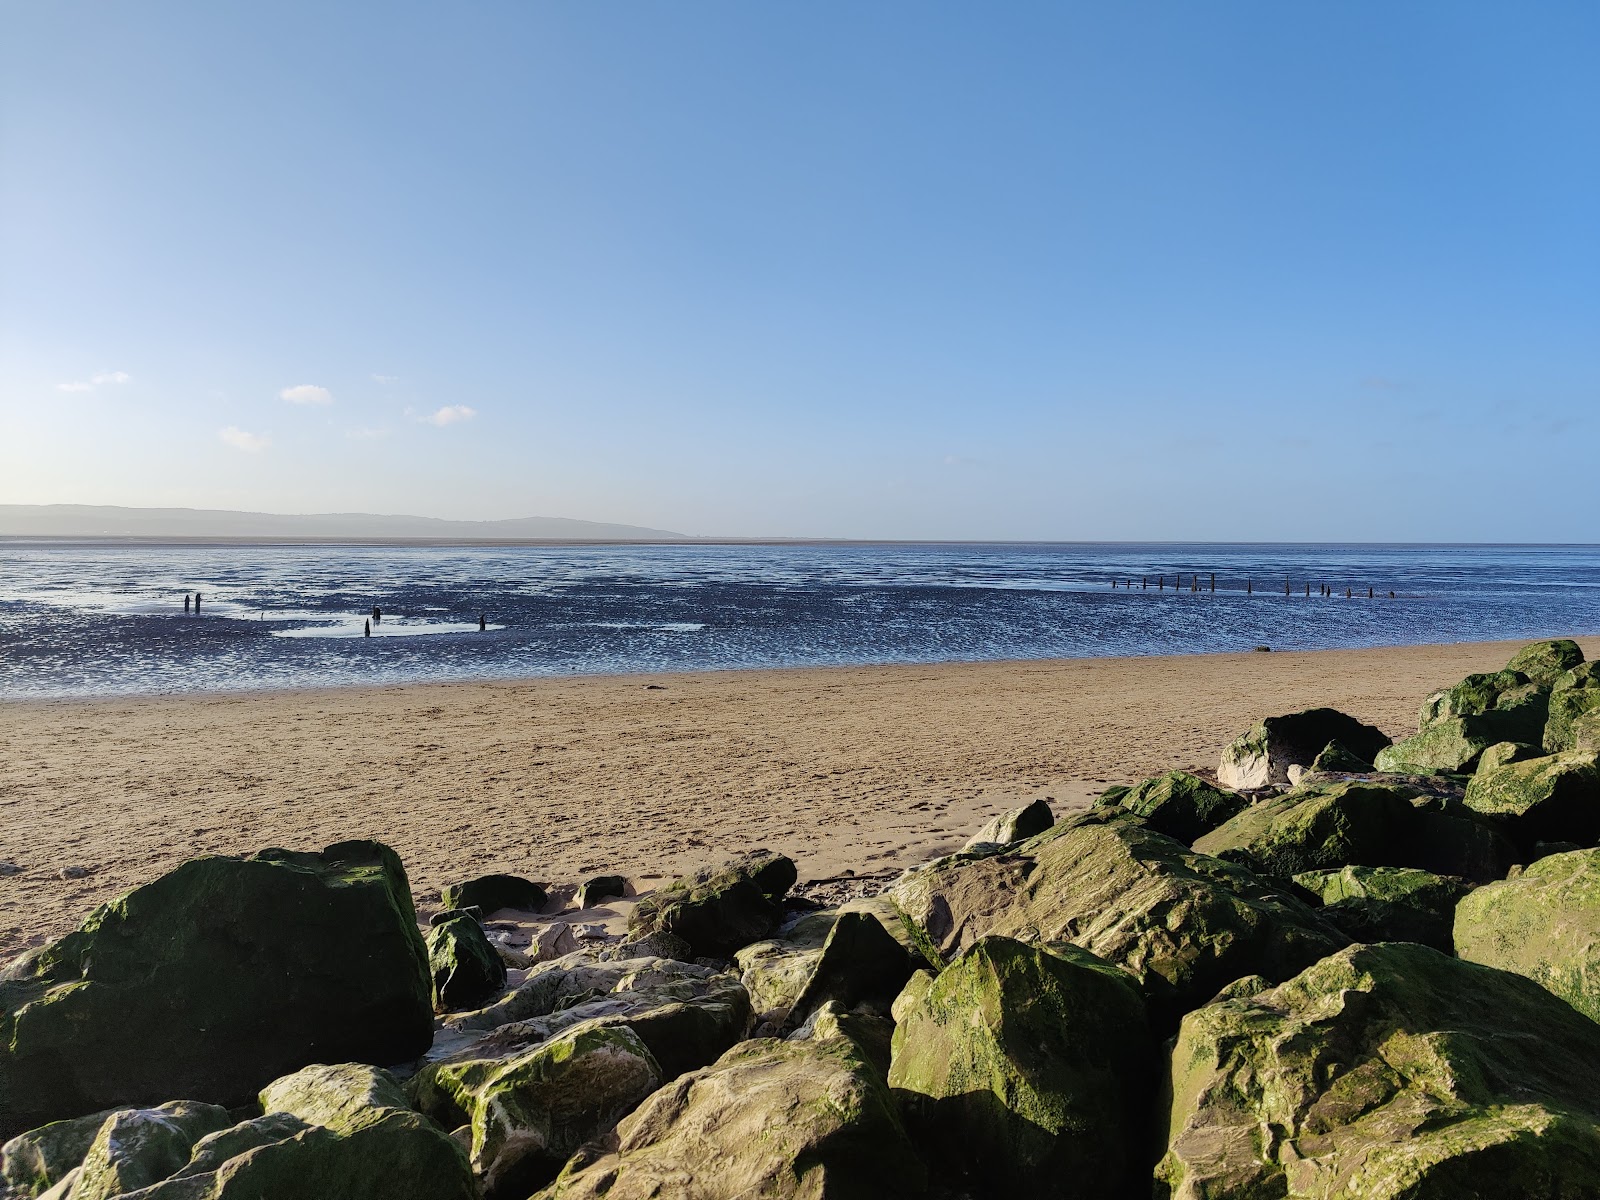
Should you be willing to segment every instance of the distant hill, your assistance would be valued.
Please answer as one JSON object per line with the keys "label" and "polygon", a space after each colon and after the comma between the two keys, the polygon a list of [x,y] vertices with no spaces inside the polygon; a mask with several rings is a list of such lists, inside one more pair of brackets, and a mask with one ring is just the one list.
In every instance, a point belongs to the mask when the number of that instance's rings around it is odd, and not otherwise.
{"label": "distant hill", "polygon": [[350,513],[291,515],[180,508],[137,508],[85,505],[0,505],[0,536],[169,538],[173,537],[254,538],[493,540],[655,541],[684,539],[686,535],[657,529],[565,518],[535,517],[490,521],[457,521],[415,516]]}

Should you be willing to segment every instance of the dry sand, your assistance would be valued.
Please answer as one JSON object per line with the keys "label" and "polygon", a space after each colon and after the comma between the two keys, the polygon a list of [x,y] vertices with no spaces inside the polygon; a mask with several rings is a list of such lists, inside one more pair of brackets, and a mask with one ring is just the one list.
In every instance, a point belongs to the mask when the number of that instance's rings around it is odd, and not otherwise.
{"label": "dry sand", "polygon": [[[645,890],[657,879],[741,849],[763,845],[795,856],[803,879],[890,871],[956,847],[990,814],[1040,794],[1059,809],[1081,806],[1107,783],[1129,782],[1176,767],[1214,767],[1221,747],[1263,715],[1327,704],[1377,724],[1396,739],[1413,731],[1421,697],[1471,671],[1498,669],[1517,647],[1511,643],[1341,651],[725,672],[88,701],[0,703],[0,857],[24,868],[0,881],[0,960],[70,929],[94,905],[202,853],[241,853],[272,845],[311,849],[350,837],[375,837],[397,848],[424,903],[448,881],[500,869],[559,884],[604,871],[629,875]],[[73,866],[89,870],[85,878],[61,878]]]}

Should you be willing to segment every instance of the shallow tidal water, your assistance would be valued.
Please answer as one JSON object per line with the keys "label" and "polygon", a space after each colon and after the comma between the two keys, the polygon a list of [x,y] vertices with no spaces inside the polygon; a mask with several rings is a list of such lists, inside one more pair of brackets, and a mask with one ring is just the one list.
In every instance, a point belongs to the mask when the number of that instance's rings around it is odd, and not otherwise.
{"label": "shallow tidal water", "polygon": [[[18,698],[366,684],[640,671],[1165,654],[1252,649],[1307,649],[1509,639],[1600,632],[1600,547],[1197,544],[697,545],[531,547],[147,545],[0,540],[0,698]],[[200,592],[200,614],[184,614],[184,596]],[[363,635],[374,604],[384,617]]]}

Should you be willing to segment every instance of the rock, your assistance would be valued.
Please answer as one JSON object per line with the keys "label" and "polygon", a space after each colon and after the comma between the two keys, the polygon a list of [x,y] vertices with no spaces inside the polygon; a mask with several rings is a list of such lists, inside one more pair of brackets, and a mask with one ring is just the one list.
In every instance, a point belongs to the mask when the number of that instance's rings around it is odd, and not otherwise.
{"label": "rock", "polygon": [[1455,912],[1454,938],[1460,958],[1524,975],[1593,1019],[1600,1022],[1600,850],[1588,849],[1547,856],[1527,866],[1516,878],[1482,887],[1462,900]]}
{"label": "rock", "polygon": [[431,928],[426,939],[432,983],[433,1004],[440,1012],[475,1008],[498,995],[506,983],[506,966],[496,948],[492,946],[478,922],[465,914]]}
{"label": "rock", "polygon": [[1555,683],[1562,673],[1577,667],[1584,662],[1583,651],[1574,641],[1567,639],[1552,639],[1531,644],[1520,651],[1508,662],[1506,670],[1524,673],[1532,682],[1549,687]]}
{"label": "rock", "polygon": [[535,963],[548,961],[559,958],[576,951],[579,947],[570,925],[562,921],[536,927],[533,933],[528,955]]}
{"label": "rock", "polygon": [[1600,842],[1600,756],[1593,752],[1570,752],[1515,762],[1477,772],[1467,786],[1464,803],[1471,809],[1502,822],[1514,841],[1526,849],[1538,841],[1572,841],[1584,846]]}
{"label": "rock", "polygon": [[20,874],[23,868],[14,862],[0,860],[0,877],[8,877]]}
{"label": "rock", "polygon": [[48,1189],[81,1163],[105,1119],[117,1111],[113,1109],[51,1123],[18,1135],[0,1147],[0,1178],[6,1186],[27,1196],[33,1196]]}
{"label": "rock", "polygon": [[682,877],[640,900],[629,918],[629,936],[643,937],[662,930],[685,939],[694,956],[727,957],[748,943],[770,936],[776,930],[782,915],[781,900],[798,877],[792,860],[763,850]]}
{"label": "rock", "polygon": [[1329,742],[1318,754],[1309,767],[1312,772],[1343,774],[1364,774],[1373,772],[1375,768],[1370,760],[1364,760],[1336,739]]}
{"label": "rock", "polygon": [[434,913],[429,919],[430,927],[440,925],[448,921],[461,917],[467,917],[481,924],[485,918],[482,910],[474,906],[465,908],[446,908]]}
{"label": "rock", "polygon": [[1600,710],[1590,710],[1574,720],[1572,741],[1575,751],[1600,751]]}
{"label": "rock", "polygon": [[886,1014],[913,971],[912,961],[905,949],[874,916],[859,912],[840,913],[822,946],[818,958],[800,994],[791,1007],[786,1026],[792,1029],[824,1003],[833,1003],[846,1010],[862,1007]]}
{"label": "rock", "polygon": [[1242,868],[1191,850],[1114,809],[1099,809],[1064,820],[1046,833],[993,857],[954,856],[905,873],[889,892],[931,963],[941,963],[990,934],[1074,944],[1135,974],[1142,983],[1157,1027],[1175,1027],[1177,1014],[1206,1001],[1229,981],[1256,972],[1281,981],[1345,944],[1345,938],[1295,896]]}
{"label": "rock", "polygon": [[490,874],[472,880],[446,886],[441,889],[441,901],[444,909],[475,907],[488,914],[504,909],[532,912],[538,912],[544,907],[548,898],[545,889],[539,884],[517,876],[506,874]]}
{"label": "rock", "polygon": [[448,1127],[464,1122],[471,1125],[471,1163],[490,1200],[502,1197],[522,1198],[551,1181],[578,1146],[609,1129],[663,1082],[662,1070],[638,1036],[626,1026],[601,1027],[586,1022],[566,1030],[528,1052],[508,1060],[469,1060],[429,1068],[414,1086],[423,1111]]}
{"label": "rock", "polygon": [[587,951],[538,966],[512,995],[486,1009],[445,1019],[445,1027],[428,1060],[433,1064],[472,1059],[510,1058],[533,1048],[575,1024],[626,1025],[635,1031],[653,1054],[667,1079],[708,1064],[748,1032],[751,1020],[750,998],[736,978],[706,967],[665,958],[599,962]]}
{"label": "rock", "polygon": [[86,878],[92,873],[89,868],[78,865],[70,865],[60,869],[59,876],[62,880],[71,881]]}
{"label": "rock", "polygon": [[664,958],[687,962],[693,959],[692,949],[686,941],[676,935],[663,931],[657,931],[637,938],[628,938],[617,944],[606,948],[599,953],[602,960],[619,960],[633,958]]}
{"label": "rock", "polygon": [[628,883],[626,877],[619,875],[604,875],[594,877],[586,881],[579,887],[576,898],[577,906],[581,911],[597,906],[600,901],[610,898],[626,896]]}
{"label": "rock", "polygon": [[122,1109],[105,1118],[85,1156],[71,1194],[74,1200],[107,1200],[160,1183],[187,1165],[193,1146],[200,1138],[232,1124],[226,1109],[217,1106],[177,1101],[152,1109]]}
{"label": "rock", "polygon": [[269,1080],[316,1060],[395,1062],[415,1058],[430,1045],[432,1020],[426,957],[403,868],[392,850],[369,841],[334,845],[319,854],[271,850],[246,858],[199,858],[93,911],[78,930],[0,972],[0,1077],[0,1137],[49,1121],[121,1104],[151,1104],[173,1095],[236,1106]]}
{"label": "rock", "polygon": [[1049,829],[1054,823],[1055,817],[1048,803],[1043,799],[1036,799],[1029,804],[992,818],[970,839],[965,848],[969,849],[977,845],[990,843],[1004,845],[1030,837]]}
{"label": "rock", "polygon": [[404,1091],[388,1072],[367,1064],[317,1064],[275,1081],[260,1092],[259,1102],[264,1114],[282,1113],[291,1115],[308,1124],[346,1131],[366,1120],[378,1109],[410,1109],[410,1103]]}
{"label": "rock", "polygon": [[290,1139],[310,1131],[314,1127],[287,1112],[276,1112],[247,1120],[206,1136],[196,1143],[187,1164],[171,1178],[180,1179],[215,1173],[231,1160],[239,1158],[250,1151]]}
{"label": "rock", "polygon": [[1518,976],[1449,958],[1422,945],[1394,943],[1350,947],[1272,990],[1199,1008],[1185,1017],[1171,1059],[1171,1105],[1167,1152],[1157,1170],[1159,1195],[1196,1200],[1201,1197],[1359,1197],[1365,1200],[1544,1200],[1600,1194],[1600,1103],[1593,1085],[1600,1072],[1600,1027]]}
{"label": "rock", "polygon": [[1154,1047],[1139,991],[1131,975],[1074,946],[1031,946],[1005,937],[988,937],[961,954],[902,1015],[894,1033],[889,1083],[929,1159],[972,1181],[984,1195],[1096,1200],[1130,1195],[1145,1151],[1139,1134],[1154,1098]]}
{"label": "rock", "polygon": [[738,950],[733,959],[741,981],[750,996],[754,1012],[777,1028],[785,1022],[816,968],[823,947],[839,916],[835,910],[804,914],[775,938],[753,943]]}
{"label": "rock", "polygon": [[684,1076],[654,1093],[609,1136],[579,1152],[537,1200],[643,1200],[654,1197],[691,1197],[695,1200],[909,1200],[923,1196],[927,1177],[900,1125],[885,1084],[848,1038],[780,1041],[761,1039],[740,1043],[709,1067]]}
{"label": "rock", "polygon": [[1294,882],[1319,896],[1325,905],[1321,913],[1355,942],[1408,941],[1428,945],[1445,953],[1453,953],[1452,933],[1456,903],[1474,887],[1468,880],[1409,868],[1349,866],[1338,869],[1295,874]]}
{"label": "rock", "polygon": [[1532,681],[1519,671],[1503,670],[1499,672],[1470,674],[1454,686],[1434,693],[1425,700],[1419,713],[1419,728],[1425,728],[1442,720],[1458,717],[1480,715],[1493,709],[1501,694],[1527,685]]}
{"label": "rock", "polygon": [[1332,741],[1339,741],[1359,758],[1369,762],[1391,741],[1380,731],[1332,708],[1319,708],[1289,715],[1265,718],[1223,751],[1217,777],[1223,788],[1238,790],[1288,784],[1287,768],[1291,765],[1308,767]]}
{"label": "rock", "polygon": [[1438,771],[1468,773],[1474,769],[1481,754],[1490,746],[1507,739],[1502,728],[1487,715],[1443,719],[1405,740],[1386,748],[1376,756],[1375,765],[1379,771],[1405,773]]}
{"label": "rock", "polygon": [[1149,828],[1187,844],[1220,825],[1248,806],[1250,801],[1236,793],[1222,790],[1187,772],[1175,771],[1134,786],[1119,802],[1121,808],[1142,818]]}
{"label": "rock", "polygon": [[1094,801],[1095,806],[1119,806],[1122,799],[1132,788],[1127,785],[1112,785],[1105,788]]}
{"label": "rock", "polygon": [[1536,746],[1524,743],[1508,742],[1499,742],[1484,750],[1475,769],[1475,774],[1493,770],[1508,764],[1542,756],[1541,750]]}
{"label": "rock", "polygon": [[1577,726],[1586,714],[1600,710],[1600,663],[1586,663],[1576,671],[1569,671],[1558,679],[1549,698],[1547,721],[1540,739],[1545,750],[1552,753],[1576,749]]}
{"label": "rock", "polygon": [[1194,849],[1203,853],[1240,855],[1258,871],[1282,877],[1348,865],[1410,867],[1482,881],[1501,877],[1515,857],[1513,849],[1496,832],[1459,805],[1437,800],[1424,801],[1408,788],[1356,779],[1300,790],[1254,805],[1195,843]]}

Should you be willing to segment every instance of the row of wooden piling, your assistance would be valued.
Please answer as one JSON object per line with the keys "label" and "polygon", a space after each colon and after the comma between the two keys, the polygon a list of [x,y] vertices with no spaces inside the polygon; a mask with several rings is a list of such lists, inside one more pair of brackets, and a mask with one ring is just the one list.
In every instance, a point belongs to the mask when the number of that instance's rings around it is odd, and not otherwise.
{"label": "row of wooden piling", "polygon": [[[1192,593],[1208,592],[1214,594],[1217,590],[1217,581],[1215,573],[1208,573],[1208,584],[1203,587],[1200,573],[1189,574],[1190,583],[1187,589],[1183,586],[1184,575],[1180,573],[1173,578],[1172,589],[1175,593],[1187,590]],[[1111,579],[1111,588],[1116,589],[1134,590],[1134,583],[1131,577]],[[1336,597],[1335,586],[1323,583],[1318,585],[1319,595],[1325,597]],[[1157,591],[1167,590],[1167,578],[1163,575],[1157,575]],[[1358,598],[1358,589],[1347,586],[1344,593],[1346,599]],[[1285,579],[1284,596],[1292,596],[1294,589],[1293,581]],[[1254,579],[1246,579],[1244,591],[1248,595],[1254,595]],[[1368,585],[1365,598],[1372,599],[1380,598],[1376,588]],[[1149,590],[1149,577],[1145,576],[1140,579],[1139,590]],[[1313,584],[1307,581],[1304,585],[1304,595],[1309,599]],[[1387,593],[1387,599],[1396,599],[1396,593],[1390,589]]]}

